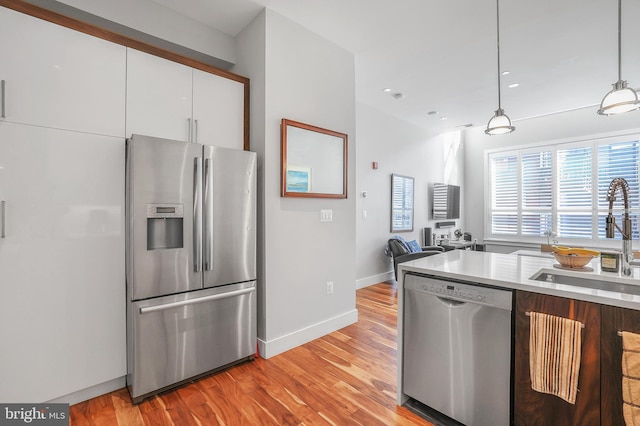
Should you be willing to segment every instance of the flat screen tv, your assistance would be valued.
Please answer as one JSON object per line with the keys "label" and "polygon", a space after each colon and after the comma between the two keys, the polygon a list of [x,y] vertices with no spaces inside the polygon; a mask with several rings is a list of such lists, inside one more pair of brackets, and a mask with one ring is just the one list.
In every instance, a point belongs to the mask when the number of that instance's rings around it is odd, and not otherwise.
{"label": "flat screen tv", "polygon": [[433,218],[435,220],[441,220],[460,219],[460,187],[455,185],[451,185],[439,183],[434,183],[433,188],[432,206]]}

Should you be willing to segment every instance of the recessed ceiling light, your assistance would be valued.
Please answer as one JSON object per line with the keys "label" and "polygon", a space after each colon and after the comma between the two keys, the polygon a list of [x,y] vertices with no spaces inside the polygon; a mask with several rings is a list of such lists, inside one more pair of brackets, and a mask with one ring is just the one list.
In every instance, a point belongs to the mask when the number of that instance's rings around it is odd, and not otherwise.
{"label": "recessed ceiling light", "polygon": [[398,92],[391,95],[394,99],[402,99],[406,97],[406,95],[402,93]]}
{"label": "recessed ceiling light", "polygon": [[440,116],[440,120],[445,121],[443,120],[447,120],[447,117],[445,116],[441,117]]}
{"label": "recessed ceiling light", "polygon": [[502,75],[509,75],[510,73],[510,71],[506,70],[502,72]]}
{"label": "recessed ceiling light", "polygon": [[509,84],[508,87],[509,88],[515,88],[519,86],[519,83],[511,83],[513,84]]}
{"label": "recessed ceiling light", "polygon": [[383,91],[384,92],[386,93],[391,92],[391,89],[389,88],[384,88]]}

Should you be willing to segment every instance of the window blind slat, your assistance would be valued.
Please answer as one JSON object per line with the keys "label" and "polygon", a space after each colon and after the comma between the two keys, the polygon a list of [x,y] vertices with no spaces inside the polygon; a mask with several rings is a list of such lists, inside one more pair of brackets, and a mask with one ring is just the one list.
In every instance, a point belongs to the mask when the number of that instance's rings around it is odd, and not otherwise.
{"label": "window blind slat", "polygon": [[522,208],[533,207],[544,207],[551,208],[552,204],[552,155],[551,151],[545,151],[541,152],[529,153],[521,156],[522,176]]}

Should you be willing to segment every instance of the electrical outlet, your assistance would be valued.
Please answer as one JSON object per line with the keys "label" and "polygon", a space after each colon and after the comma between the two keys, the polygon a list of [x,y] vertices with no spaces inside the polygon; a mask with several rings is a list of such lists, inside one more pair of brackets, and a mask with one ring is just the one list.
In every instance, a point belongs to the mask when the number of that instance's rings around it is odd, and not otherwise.
{"label": "electrical outlet", "polygon": [[326,291],[327,295],[329,295],[333,294],[333,282],[331,281],[326,283]]}

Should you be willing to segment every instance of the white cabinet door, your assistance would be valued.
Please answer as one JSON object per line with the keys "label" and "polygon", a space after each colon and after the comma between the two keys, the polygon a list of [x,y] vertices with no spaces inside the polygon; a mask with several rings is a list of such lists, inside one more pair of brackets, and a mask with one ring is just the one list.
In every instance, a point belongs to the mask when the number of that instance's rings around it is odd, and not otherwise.
{"label": "white cabinet door", "polygon": [[176,140],[189,141],[191,135],[192,99],[192,68],[129,48],[127,52],[127,104],[126,134],[127,138],[134,134],[138,134]]}
{"label": "white cabinet door", "polygon": [[124,47],[4,8],[0,8],[0,79],[5,81],[5,121],[122,137],[124,135],[126,52]]}
{"label": "white cabinet door", "polygon": [[2,346],[0,353],[0,402],[43,402],[124,376],[126,372],[124,236],[124,139],[0,122],[0,200],[6,201],[6,237],[0,239],[0,339]]}
{"label": "white cabinet door", "polygon": [[193,117],[197,122],[197,141],[203,144],[226,148],[243,149],[244,141],[244,84],[199,70],[193,69]]}

